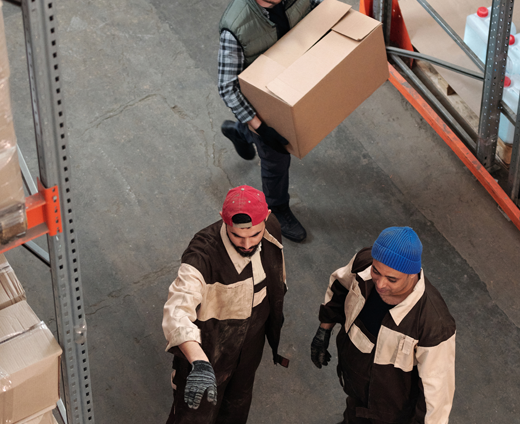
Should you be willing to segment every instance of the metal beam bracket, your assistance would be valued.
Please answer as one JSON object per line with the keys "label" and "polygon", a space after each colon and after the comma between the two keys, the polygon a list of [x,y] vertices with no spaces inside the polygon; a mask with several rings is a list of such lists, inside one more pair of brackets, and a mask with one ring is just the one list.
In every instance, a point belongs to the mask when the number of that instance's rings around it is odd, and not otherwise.
{"label": "metal beam bracket", "polygon": [[38,193],[31,196],[26,197],[27,231],[24,236],[18,238],[7,244],[0,246],[0,253],[4,252],[28,242],[43,235],[48,234],[51,236],[55,236],[62,231],[62,225],[58,187],[54,186],[47,189],[43,185],[38,178]]}

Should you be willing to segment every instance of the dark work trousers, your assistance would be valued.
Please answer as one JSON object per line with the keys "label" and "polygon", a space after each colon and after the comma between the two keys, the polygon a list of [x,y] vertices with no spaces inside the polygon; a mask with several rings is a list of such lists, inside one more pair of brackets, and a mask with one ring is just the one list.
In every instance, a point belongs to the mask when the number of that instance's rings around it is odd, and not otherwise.
{"label": "dark work trousers", "polygon": [[[338,375],[343,391],[347,394],[346,407],[344,414],[344,424],[391,424],[388,422],[370,418],[358,417],[356,413],[356,408],[366,408],[368,405],[368,397],[370,381],[370,375],[376,349],[375,346],[370,354],[361,354],[353,344],[349,342],[348,337],[343,328],[338,334],[337,338],[338,354]],[[372,343],[377,344],[377,339],[369,333],[359,318],[355,322]],[[394,421],[392,424],[412,424],[412,419],[407,421],[398,423]]]}
{"label": "dark work trousers", "polygon": [[[174,401],[167,424],[246,424],[252,398],[253,385],[256,371],[260,363],[265,341],[265,331],[263,327],[243,348],[235,368],[228,378],[217,386],[217,405],[215,406],[207,401],[207,391],[205,393],[198,409],[189,409],[184,400],[184,394],[186,379],[191,369],[189,362],[183,360],[184,365],[178,368],[173,381],[176,386],[174,393]],[[214,370],[217,374],[218,381],[218,370]]]}
{"label": "dark work trousers", "polygon": [[262,189],[269,207],[277,206],[289,203],[289,171],[291,155],[280,153],[265,144],[260,137],[249,129],[248,125],[237,121],[235,124],[235,128],[248,143],[256,145],[258,154],[261,160],[261,167]]}

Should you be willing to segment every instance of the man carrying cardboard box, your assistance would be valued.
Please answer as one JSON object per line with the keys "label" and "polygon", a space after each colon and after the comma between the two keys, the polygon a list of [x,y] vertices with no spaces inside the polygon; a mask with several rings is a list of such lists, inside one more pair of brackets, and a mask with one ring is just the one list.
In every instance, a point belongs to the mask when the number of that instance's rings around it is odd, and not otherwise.
{"label": "man carrying cardboard box", "polygon": [[301,242],[306,238],[306,231],[289,207],[289,176],[290,156],[285,147],[289,142],[275,130],[262,122],[251,105],[241,92],[237,76],[258,57],[273,45],[323,0],[233,0],[226,9],[220,22],[220,45],[218,57],[219,94],[235,115],[238,121],[224,121],[221,128],[223,134],[232,141],[238,154],[244,159],[251,160],[255,157],[255,143],[261,162],[262,187],[269,207],[280,222],[282,235],[292,241]]}
{"label": "man carrying cardboard box", "polygon": [[274,363],[287,367],[288,361],[277,353],[283,319],[283,303],[286,290],[284,257],[282,250],[280,228],[277,220],[271,217],[263,193],[249,186],[241,186],[228,191],[221,213],[222,219],[197,233],[182,256],[182,261],[176,280],[171,284],[163,316],[163,328],[168,344],[166,349],[174,354],[172,382],[174,386],[174,401],[167,424],[245,424],[249,413],[255,374],[260,362],[266,337],[272,349]]}

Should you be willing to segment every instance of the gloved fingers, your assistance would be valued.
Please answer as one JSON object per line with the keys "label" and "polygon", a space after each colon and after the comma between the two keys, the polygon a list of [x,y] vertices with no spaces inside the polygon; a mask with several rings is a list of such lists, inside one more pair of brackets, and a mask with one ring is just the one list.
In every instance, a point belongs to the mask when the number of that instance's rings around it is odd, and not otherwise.
{"label": "gloved fingers", "polygon": [[281,144],[285,146],[289,144],[288,140],[277,132],[276,133],[276,140]]}
{"label": "gloved fingers", "polygon": [[311,358],[312,361],[315,366],[319,369],[323,368],[322,367],[322,365],[320,361],[316,358]]}
{"label": "gloved fingers", "polygon": [[323,355],[322,362],[323,366],[327,366],[331,359],[331,356],[329,352],[328,351],[324,351],[326,352]]}
{"label": "gloved fingers", "polygon": [[214,405],[218,404],[217,403],[217,390],[216,386],[212,385],[213,386],[208,387],[207,392],[207,400]]}
{"label": "gloved fingers", "polygon": [[199,406],[202,398],[203,392],[202,393],[195,387],[194,387],[187,385],[185,391],[184,395],[184,399],[189,408],[194,409],[198,409]]}
{"label": "gloved fingers", "polygon": [[323,356],[321,351],[320,350],[313,347],[311,347],[311,360],[317,368],[321,369],[323,361]]}
{"label": "gloved fingers", "polygon": [[271,141],[264,143],[266,144],[274,150],[279,153],[284,154],[289,154],[289,153],[284,146],[276,140],[271,140]]}

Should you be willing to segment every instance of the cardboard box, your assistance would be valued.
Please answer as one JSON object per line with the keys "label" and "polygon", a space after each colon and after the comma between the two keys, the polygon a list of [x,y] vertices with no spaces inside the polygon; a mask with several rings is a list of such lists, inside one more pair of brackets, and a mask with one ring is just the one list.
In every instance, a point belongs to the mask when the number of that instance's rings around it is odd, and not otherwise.
{"label": "cardboard box", "polygon": [[19,164],[14,127],[12,118],[9,89],[9,68],[1,1],[0,3],[0,142],[0,244],[6,244],[15,238],[24,234],[27,226],[25,208],[25,200],[22,177]]}
{"label": "cardboard box", "polygon": [[26,294],[21,284],[17,278],[13,270],[3,254],[0,254],[0,310],[1,310],[9,306],[22,300],[26,300]]}
{"label": "cardboard box", "polygon": [[60,357],[62,350],[45,324],[39,320],[26,301],[20,301],[0,311],[0,423],[12,422],[16,423],[56,405],[59,398],[59,375]]}
{"label": "cardboard box", "polygon": [[53,415],[52,410],[49,411],[45,413],[29,419],[21,421],[16,424],[58,424],[56,420]]}
{"label": "cardboard box", "polygon": [[254,107],[261,119],[290,141],[289,152],[301,159],[388,79],[388,67],[381,23],[354,10],[348,5],[335,0],[325,0],[273,46],[258,58],[239,75],[241,91]]}

